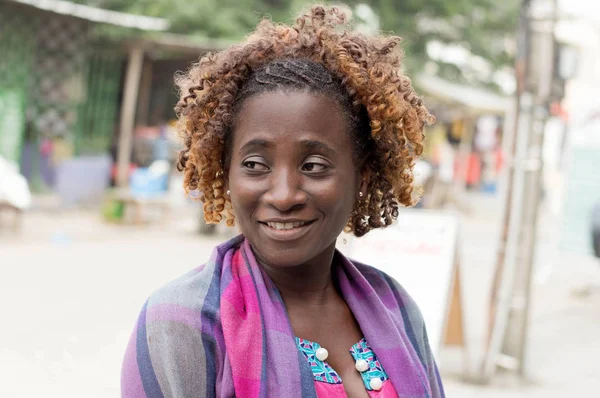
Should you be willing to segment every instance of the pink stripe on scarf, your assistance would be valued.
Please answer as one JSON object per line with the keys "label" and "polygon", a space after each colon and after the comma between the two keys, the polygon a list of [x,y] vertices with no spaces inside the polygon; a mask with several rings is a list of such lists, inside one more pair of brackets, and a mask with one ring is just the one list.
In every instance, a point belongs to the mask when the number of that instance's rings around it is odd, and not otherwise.
{"label": "pink stripe on scarf", "polygon": [[233,257],[231,266],[232,280],[222,293],[220,306],[221,320],[226,347],[231,366],[236,394],[241,397],[257,397],[260,393],[262,368],[263,340],[263,331],[259,303],[252,276],[246,266],[241,250],[237,250]]}

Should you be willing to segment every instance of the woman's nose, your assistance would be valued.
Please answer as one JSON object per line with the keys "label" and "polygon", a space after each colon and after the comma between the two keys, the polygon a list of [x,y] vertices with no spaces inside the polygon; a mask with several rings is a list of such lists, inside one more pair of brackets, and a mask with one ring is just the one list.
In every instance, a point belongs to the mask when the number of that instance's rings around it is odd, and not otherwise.
{"label": "woman's nose", "polygon": [[306,204],[308,197],[307,193],[302,189],[301,178],[295,170],[283,169],[282,170],[274,171],[271,178],[269,190],[264,194],[263,199],[268,205],[272,206],[281,212],[285,212]]}

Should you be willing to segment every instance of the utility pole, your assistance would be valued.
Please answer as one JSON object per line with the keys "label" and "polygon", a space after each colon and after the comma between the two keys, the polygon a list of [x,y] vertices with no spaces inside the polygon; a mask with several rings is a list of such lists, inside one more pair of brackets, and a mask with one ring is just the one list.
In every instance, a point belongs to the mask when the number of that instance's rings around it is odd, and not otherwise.
{"label": "utility pole", "polygon": [[516,39],[517,45],[517,52],[514,66],[515,70],[516,90],[512,111],[511,118],[507,118],[504,125],[504,148],[508,160],[506,173],[504,181],[507,187],[499,194],[504,195],[502,225],[502,231],[497,252],[495,273],[492,286],[491,293],[489,323],[489,329],[491,332],[493,326],[496,313],[497,301],[497,292],[501,278],[509,233],[509,226],[511,211],[511,206],[513,195],[514,161],[516,153],[516,140],[519,124],[521,97],[525,90],[525,82],[527,63],[530,44],[530,31],[528,14],[529,6],[529,0],[524,0],[521,7],[517,29]]}
{"label": "utility pole", "polygon": [[524,63],[521,90],[518,94],[518,113],[513,155],[510,164],[509,192],[505,214],[504,244],[499,255],[497,278],[494,287],[492,304],[493,318],[488,350],[483,367],[483,380],[489,380],[498,366],[517,372],[521,375],[525,375],[531,287],[537,232],[537,218],[539,207],[543,166],[542,155],[544,132],[552,90],[552,82],[554,75],[554,29],[556,20],[557,0],[522,0],[519,54]]}

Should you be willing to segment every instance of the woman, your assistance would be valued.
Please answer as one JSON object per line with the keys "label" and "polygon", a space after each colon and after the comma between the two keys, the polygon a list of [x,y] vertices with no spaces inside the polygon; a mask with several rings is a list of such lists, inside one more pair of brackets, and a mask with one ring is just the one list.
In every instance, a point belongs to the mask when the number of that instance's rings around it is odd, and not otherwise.
{"label": "woman", "polygon": [[400,74],[401,60],[397,37],[363,37],[346,29],[346,15],[335,8],[314,7],[291,27],[263,21],[246,42],[205,58],[177,80],[183,96],[177,108],[186,145],[180,156],[179,169],[184,172],[186,189],[201,193],[206,222],[236,224],[243,234],[216,248],[209,262],[152,294],[142,311],[126,355],[122,378],[123,397],[443,397],[441,382],[427,340],[423,320],[414,302],[394,280],[373,268],[349,260],[335,250],[336,239],[343,229],[360,237],[373,229],[390,225],[398,217],[398,207],[414,205],[412,166],[422,151],[423,126],[433,119],[413,90],[408,79]]}

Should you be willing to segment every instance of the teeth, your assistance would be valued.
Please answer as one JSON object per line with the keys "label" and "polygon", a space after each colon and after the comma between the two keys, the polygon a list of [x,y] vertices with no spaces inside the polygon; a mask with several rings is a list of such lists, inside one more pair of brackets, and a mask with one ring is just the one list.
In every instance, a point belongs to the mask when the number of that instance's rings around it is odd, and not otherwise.
{"label": "teeth", "polygon": [[268,222],[267,225],[272,228],[278,230],[288,230],[302,226],[306,223],[302,222],[290,222],[286,223],[274,222]]}

